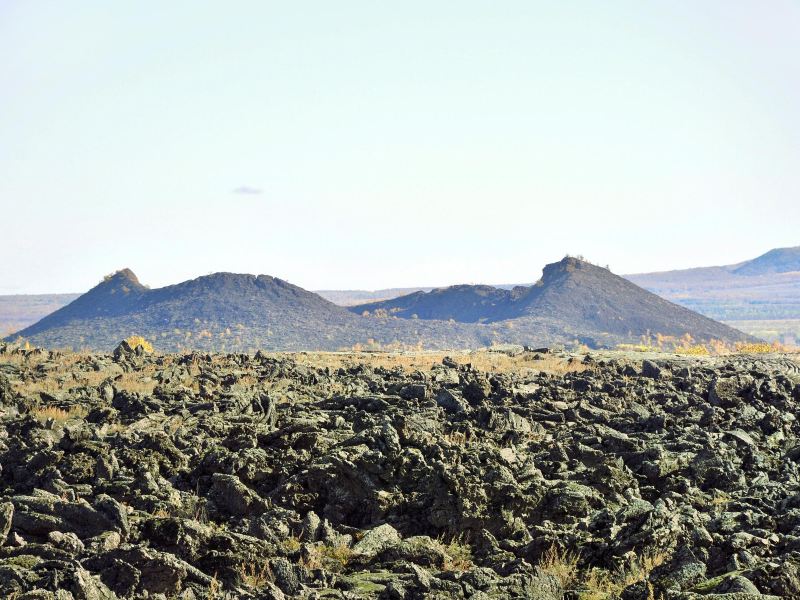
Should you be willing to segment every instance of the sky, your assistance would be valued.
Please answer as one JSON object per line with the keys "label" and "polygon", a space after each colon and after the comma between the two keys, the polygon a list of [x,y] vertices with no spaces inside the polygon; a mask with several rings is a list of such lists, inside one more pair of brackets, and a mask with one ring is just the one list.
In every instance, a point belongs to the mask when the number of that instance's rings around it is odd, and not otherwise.
{"label": "sky", "polygon": [[257,1],[205,2],[0,0],[0,294],[84,291],[115,270],[129,266],[145,284],[158,287],[217,271],[268,273],[309,289],[376,289],[388,287],[536,281],[543,265],[577,253],[620,274],[735,263],[775,247],[800,245],[800,3],[793,0],[574,1]]}

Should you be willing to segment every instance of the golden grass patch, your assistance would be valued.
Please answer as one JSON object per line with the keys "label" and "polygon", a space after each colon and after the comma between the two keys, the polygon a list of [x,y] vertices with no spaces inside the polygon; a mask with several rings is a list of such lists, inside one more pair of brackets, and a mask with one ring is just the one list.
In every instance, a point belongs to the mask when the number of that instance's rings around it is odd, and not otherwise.
{"label": "golden grass patch", "polygon": [[53,406],[47,406],[34,408],[31,412],[36,419],[43,422],[47,421],[51,419],[56,422],[64,422],[74,418],[84,418],[88,413],[84,406],[75,405],[65,409],[60,408]]}
{"label": "golden grass patch", "polygon": [[577,360],[548,355],[536,355],[529,353],[522,353],[512,356],[503,353],[478,350],[480,351],[432,351],[410,352],[323,352],[275,353],[274,356],[291,358],[306,366],[320,368],[348,368],[363,365],[375,368],[379,367],[388,369],[401,368],[407,371],[418,371],[429,372],[447,358],[460,365],[469,365],[480,371],[495,373],[508,373],[525,371],[540,372],[560,375],[584,371],[591,368]]}
{"label": "golden grass patch", "polygon": [[258,565],[255,562],[239,564],[238,573],[243,584],[252,589],[259,589],[264,587],[269,583],[274,582],[275,578],[268,562]]}
{"label": "golden grass patch", "polygon": [[538,564],[539,569],[544,573],[555,577],[559,582],[563,589],[570,589],[577,580],[578,575],[579,553],[561,549],[554,544],[543,554]]}

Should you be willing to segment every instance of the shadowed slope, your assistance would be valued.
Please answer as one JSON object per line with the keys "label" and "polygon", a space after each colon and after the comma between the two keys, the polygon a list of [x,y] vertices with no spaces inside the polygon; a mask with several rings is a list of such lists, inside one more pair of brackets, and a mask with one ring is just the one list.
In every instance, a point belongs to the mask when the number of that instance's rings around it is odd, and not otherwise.
{"label": "shadowed slope", "polygon": [[501,321],[534,319],[544,323],[561,324],[564,329],[580,335],[585,332],[598,332],[631,338],[651,333],[679,336],[688,333],[697,339],[744,340],[747,336],[731,328],[663,299],[612,273],[608,270],[568,256],[562,261],[545,266],[541,281],[530,287],[519,286],[509,291],[488,286],[457,286],[438,289],[428,293],[420,292],[391,300],[352,307],[352,312],[381,311],[403,318],[438,319],[453,319],[460,322],[477,322],[492,323]]}
{"label": "shadowed slope", "polygon": [[39,321],[15,334],[25,337],[31,336],[44,331],[62,326],[72,321],[124,315],[135,309],[144,296],[149,293],[149,289],[140,283],[137,277],[131,270],[126,268],[106,277],[96,286],[70,303],[43,318]]}
{"label": "shadowed slope", "polygon": [[[23,338],[37,345],[110,350],[122,339],[137,333],[155,341],[155,347],[164,350],[193,349],[216,350],[335,350],[361,344],[416,346],[420,344],[435,348],[483,346],[496,339],[496,333],[488,328],[438,322],[413,323],[397,319],[366,318],[352,313],[312,293],[280,279],[264,275],[218,273],[158,289],[151,290],[140,284],[133,273],[126,269],[109,277],[82,296],[33,325],[10,336],[10,340]],[[543,342],[553,340],[538,338]]]}
{"label": "shadowed slope", "polygon": [[510,291],[485,285],[458,285],[449,287],[435,289],[428,292],[420,291],[404,296],[388,300],[359,305],[351,308],[354,313],[385,311],[390,315],[406,318],[449,320],[471,323],[486,321],[487,315],[506,307],[510,301]]}
{"label": "shadowed slope", "polygon": [[362,316],[365,307],[350,311],[283,280],[264,275],[218,273],[154,290],[144,287],[130,270],[119,271],[68,305],[14,335],[44,346],[111,350],[121,339],[136,333],[152,340],[158,349],[247,350],[335,350],[360,345],[389,347],[470,348],[499,343],[546,344],[579,340],[594,346],[636,341],[647,332],[677,335],[689,333],[697,339],[745,340],[746,335],[663,300],[597,266],[570,258],[546,267],[542,279],[536,285],[505,290],[488,286],[460,286],[416,294],[373,306],[371,316]]}

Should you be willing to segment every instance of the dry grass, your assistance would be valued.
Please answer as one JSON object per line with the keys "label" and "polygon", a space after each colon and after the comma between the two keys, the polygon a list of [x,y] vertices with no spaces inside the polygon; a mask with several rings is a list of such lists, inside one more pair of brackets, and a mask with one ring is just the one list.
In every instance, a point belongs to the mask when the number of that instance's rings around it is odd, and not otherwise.
{"label": "dry grass", "polygon": [[69,387],[63,377],[59,378],[53,377],[48,377],[37,381],[16,381],[12,383],[13,388],[19,393],[26,395],[33,395],[39,393],[55,394]]}
{"label": "dry grass", "polygon": [[344,543],[339,545],[327,545],[321,546],[322,556],[343,568],[348,564],[352,557],[353,553],[350,547]]}
{"label": "dry grass", "polygon": [[625,587],[641,581],[646,581],[654,569],[664,564],[669,558],[669,554],[665,552],[657,552],[653,553],[647,553],[637,558],[631,570],[628,571],[625,576]]}
{"label": "dry grass", "polygon": [[539,568],[543,573],[551,575],[556,578],[564,589],[571,589],[578,577],[578,565],[580,557],[579,553],[561,549],[553,544],[543,555],[538,565]]}
{"label": "dry grass", "polygon": [[286,552],[291,553],[298,551],[301,547],[301,542],[299,538],[295,536],[291,536],[282,541],[282,546]]}
{"label": "dry grass", "polygon": [[[34,367],[46,361],[52,360],[49,352],[30,352],[30,346],[27,351],[21,352],[12,352],[0,355],[0,363],[5,364],[11,364],[17,366],[24,366]],[[74,351],[67,349],[57,349],[53,351],[53,359],[59,363],[60,370],[66,371],[70,369],[75,365],[85,361],[91,357],[91,352],[87,351]]]}
{"label": "dry grass", "polygon": [[658,552],[644,555],[636,558],[630,568],[621,572],[613,573],[603,569],[594,568],[579,581],[573,579],[573,583],[578,583],[582,589],[579,595],[580,600],[606,600],[618,597],[624,589],[631,585],[642,582],[646,584],[648,593],[647,600],[661,600],[656,598],[653,586],[648,580],[652,571],[659,566],[665,563],[669,557],[668,553]]}
{"label": "dry grass", "polygon": [[677,346],[674,351],[679,354],[693,355],[698,356],[725,356],[735,354],[766,354],[770,353],[793,354],[797,353],[798,349],[775,342],[771,343],[760,342],[756,343],[738,343],[731,345],[716,341],[707,345],[699,344],[684,346]]}
{"label": "dry grass", "polygon": [[443,438],[445,441],[452,445],[459,446],[466,446],[470,440],[472,436],[467,432],[457,431],[453,431],[444,435]]}
{"label": "dry grass", "polygon": [[239,565],[238,572],[242,582],[246,586],[252,589],[259,589],[264,587],[269,583],[274,582],[275,578],[268,562],[265,562],[259,566],[254,563],[243,563]]}
{"label": "dry grass", "polygon": [[[404,370],[429,372],[447,358],[460,365],[470,365],[474,368],[489,373],[517,373],[530,375],[541,372],[557,375],[584,371],[590,368],[578,361],[552,356],[527,353],[511,356],[498,352],[478,351],[420,351],[416,352],[350,352],[274,353],[275,357],[286,357],[313,368],[351,368],[358,365],[391,369],[400,368]],[[84,352],[67,352],[57,357],[58,367],[37,379],[12,383],[16,391],[23,395],[33,395],[39,393],[57,394],[78,387],[98,387],[110,379],[117,390],[151,396],[158,383],[153,377],[158,366],[149,363],[138,369],[122,373],[118,370],[95,371],[81,364],[92,356]],[[182,385],[197,394],[201,390],[197,377],[202,373],[202,366],[195,361],[186,366],[189,372],[181,381]],[[32,354],[26,358],[23,353],[0,355],[0,362],[24,364],[33,368],[42,357]],[[256,372],[246,370],[236,384],[236,388],[255,389],[262,383]],[[164,355],[165,366],[175,361],[172,355]],[[468,440],[459,441],[455,436],[451,441],[460,444]]]}
{"label": "dry grass", "polygon": [[358,365],[365,365],[390,369],[399,367],[408,370],[414,370],[429,371],[435,364],[439,364],[446,353],[432,352],[397,353],[375,352],[303,352],[299,353],[278,353],[274,356],[290,358],[305,366],[319,368],[330,368],[334,369],[354,367]]}
{"label": "dry grass", "polygon": [[713,495],[709,502],[710,506],[724,509],[731,501],[731,497],[727,493],[717,490]]}
{"label": "dry grass", "polygon": [[778,343],[768,343],[762,342],[760,343],[739,343],[734,346],[735,352],[745,354],[759,354],[764,353],[787,352],[791,349]]}
{"label": "dry grass", "polygon": [[580,600],[604,600],[616,596],[624,589],[624,585],[608,571],[603,569],[592,569],[584,579],[583,584],[584,590],[580,594]]}
{"label": "dry grass", "polygon": [[717,341],[713,341],[708,344],[693,344],[679,345],[674,348],[674,353],[699,356],[724,356],[734,354],[743,354],[796,353],[797,349],[776,342],[768,343],[764,342],[748,343],[736,343],[732,345]]}
{"label": "dry grass", "polygon": [[38,407],[32,410],[33,417],[42,422],[45,422],[51,419],[56,422],[65,422],[74,418],[84,418],[88,414],[86,408],[82,406],[75,405],[66,409],[62,409],[54,406]]}
{"label": "dry grass", "polygon": [[258,377],[253,374],[248,374],[240,376],[237,382],[236,381],[235,387],[243,388],[247,389],[252,388],[258,385],[259,381]]}
{"label": "dry grass", "polygon": [[341,572],[349,563],[353,557],[353,551],[348,545],[344,544],[331,545],[327,544],[320,544],[309,547],[307,556],[300,557],[299,564],[309,570],[324,568],[325,569],[334,572]]}
{"label": "dry grass", "polygon": [[72,374],[80,385],[95,387],[99,386],[102,382],[109,378],[110,374],[108,371],[87,371],[83,372]]}
{"label": "dry grass", "polygon": [[561,375],[586,371],[589,367],[577,360],[571,360],[553,356],[543,355],[536,359],[533,354],[526,353],[515,356],[510,356],[502,353],[477,351],[469,354],[465,357],[453,357],[461,364],[468,364],[481,371],[497,373],[507,373],[518,372],[526,370],[530,371]]}
{"label": "dry grass", "polygon": [[624,351],[661,353],[662,352],[693,356],[722,356],[734,354],[794,353],[798,352],[798,348],[789,346],[776,342],[764,342],[746,343],[742,342],[730,344],[719,340],[713,340],[703,343],[698,343],[688,334],[679,337],[656,334],[643,336],[640,344],[620,344],[615,347],[619,350]]}
{"label": "dry grass", "polygon": [[164,430],[168,435],[173,436],[177,433],[184,424],[185,421],[183,416],[178,415],[174,415],[176,416],[169,417],[163,425]]}
{"label": "dry grass", "polygon": [[700,344],[691,344],[689,345],[683,345],[675,347],[675,353],[683,355],[694,356],[707,356],[711,355],[711,351],[704,345]]}
{"label": "dry grass", "polygon": [[217,574],[215,573],[210,582],[208,592],[205,600],[216,600],[220,597],[221,591],[221,586],[217,577]]}
{"label": "dry grass", "polygon": [[664,348],[659,347],[645,344],[617,344],[615,348],[618,350],[626,352],[639,352],[644,353],[661,352],[665,351]]}
{"label": "dry grass", "polygon": [[134,372],[127,372],[116,378],[113,383],[114,387],[118,390],[126,391],[132,393],[139,393],[145,395],[151,395],[157,384],[155,380],[150,377],[150,374],[144,371],[138,371]]}
{"label": "dry grass", "polygon": [[[115,373],[92,371],[70,371],[69,366],[59,365],[59,370],[48,373],[46,377],[33,381],[14,381],[14,386],[17,391],[25,395],[40,393],[46,393],[53,394],[77,387],[97,387]],[[117,390],[140,393],[146,395],[151,394],[158,383],[150,377],[150,373],[154,372],[155,366],[149,365],[145,370],[124,373],[118,376],[112,383]]]}
{"label": "dry grass", "polygon": [[449,542],[444,543],[442,539],[437,540],[441,545],[445,555],[445,560],[442,566],[442,571],[449,571],[462,572],[468,570],[473,567],[473,559],[471,546],[467,542],[463,535],[452,538]]}
{"label": "dry grass", "polygon": [[[105,380],[118,376],[114,383],[117,389],[146,394],[151,394],[156,384],[152,377],[156,370],[156,365],[148,365],[137,371],[122,373],[117,369],[98,371],[88,368],[91,354],[87,352],[69,352],[63,351],[56,354],[53,359],[57,367],[47,371],[43,376],[25,381],[18,380],[13,382],[14,389],[24,395],[43,393],[54,394],[78,387],[99,387]],[[12,364],[33,369],[46,359],[47,355],[32,354],[27,357],[20,353],[0,355],[0,364]]]}
{"label": "dry grass", "polygon": [[109,436],[122,433],[128,429],[128,426],[121,423],[113,423],[109,424],[103,424],[103,435]]}
{"label": "dry grass", "polygon": [[506,373],[526,371],[551,373],[560,375],[573,372],[581,372],[590,368],[579,361],[544,355],[537,359],[531,353],[523,353],[516,356],[510,356],[499,352],[479,351],[422,351],[418,352],[346,352],[280,353],[274,355],[289,357],[306,366],[320,368],[348,368],[360,365],[365,365],[375,368],[380,367],[390,369],[401,368],[407,371],[419,370],[425,372],[431,371],[434,366],[441,365],[444,358],[448,358],[460,365],[469,365],[481,371],[497,373]]}

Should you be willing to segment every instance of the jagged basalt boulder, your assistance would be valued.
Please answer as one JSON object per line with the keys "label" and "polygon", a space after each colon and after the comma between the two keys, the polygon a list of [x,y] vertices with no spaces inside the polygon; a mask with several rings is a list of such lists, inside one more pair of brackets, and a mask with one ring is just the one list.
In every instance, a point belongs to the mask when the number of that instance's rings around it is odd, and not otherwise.
{"label": "jagged basalt boulder", "polygon": [[526,367],[501,373],[487,372],[451,357],[423,371],[388,368],[357,355],[338,366],[315,366],[314,358],[266,355],[149,355],[121,345],[112,355],[73,356],[47,352],[0,354],[0,597],[71,599],[342,598],[494,598],[670,600],[800,597],[800,388],[792,357],[664,358],[614,353],[571,356],[554,349],[545,362],[564,361],[558,373],[535,368],[545,356],[515,347],[510,355]]}

